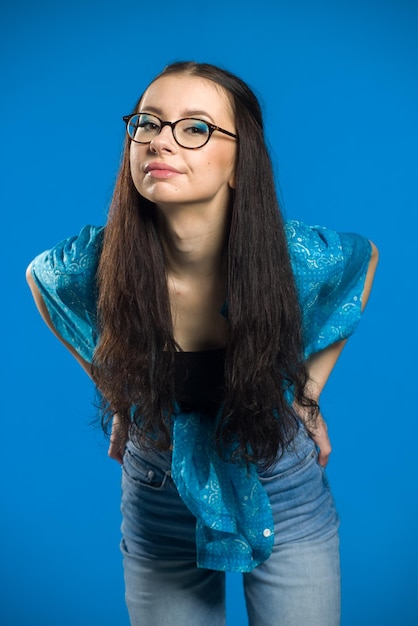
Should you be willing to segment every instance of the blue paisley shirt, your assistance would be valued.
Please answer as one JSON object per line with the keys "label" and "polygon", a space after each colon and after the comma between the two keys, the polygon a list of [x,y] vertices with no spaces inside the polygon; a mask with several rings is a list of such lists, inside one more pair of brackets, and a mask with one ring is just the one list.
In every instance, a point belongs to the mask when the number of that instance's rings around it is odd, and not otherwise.
{"label": "blue paisley shirt", "polygon": [[[178,411],[173,421],[172,477],[182,499],[196,518],[197,566],[211,569],[244,572],[250,571],[270,556],[273,547],[274,529],[271,507],[266,493],[259,480],[256,466],[245,467],[222,460],[213,446],[211,434],[213,422],[201,420],[199,414]],[[340,233],[318,226],[311,227],[297,221],[288,221],[285,225],[290,256],[302,311],[305,357],[323,349],[335,342],[350,336],[356,328],[361,315],[361,297],[371,252],[370,242],[361,235]],[[85,226],[78,235],[62,241],[52,249],[37,256],[32,263],[32,273],[57,331],[87,361],[91,362],[98,338],[96,303],[97,294],[96,273],[102,245],[104,227]]]}

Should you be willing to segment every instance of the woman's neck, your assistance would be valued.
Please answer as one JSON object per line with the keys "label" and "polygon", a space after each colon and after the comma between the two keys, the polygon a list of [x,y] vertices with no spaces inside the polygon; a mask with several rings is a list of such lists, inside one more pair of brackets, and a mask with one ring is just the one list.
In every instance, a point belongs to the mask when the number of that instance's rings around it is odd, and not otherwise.
{"label": "woman's neck", "polygon": [[223,273],[222,269],[225,249],[229,230],[229,216],[227,212],[207,214],[198,210],[194,207],[184,207],[178,210],[160,212],[159,227],[160,238],[163,246],[166,261],[167,273],[175,278],[206,279],[218,276]]}
{"label": "woman's neck", "polygon": [[229,218],[227,210],[220,212],[200,210],[196,207],[187,206],[159,212],[159,232],[164,252],[175,341],[185,350],[192,351],[222,346],[226,344],[228,332],[227,322],[220,312],[226,296],[225,248],[229,231]]}

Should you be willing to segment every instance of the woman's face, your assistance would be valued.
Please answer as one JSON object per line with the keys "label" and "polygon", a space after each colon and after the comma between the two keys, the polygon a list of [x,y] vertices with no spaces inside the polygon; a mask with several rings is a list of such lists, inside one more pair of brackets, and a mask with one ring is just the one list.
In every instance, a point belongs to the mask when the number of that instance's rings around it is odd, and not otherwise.
{"label": "woman's face", "polygon": [[[130,148],[131,175],[136,188],[141,195],[154,203],[162,209],[171,210],[176,206],[193,205],[199,208],[210,208],[223,210],[229,205],[230,191],[234,186],[236,150],[236,140],[215,130],[206,146],[192,150],[179,146],[174,139],[170,126],[164,126],[159,135],[152,140],[150,144],[139,144],[132,141]],[[214,83],[199,77],[179,74],[159,78],[147,89],[140,104],[139,111],[157,115],[161,120],[173,122],[184,117],[193,117],[207,121],[233,133],[235,128],[231,104],[225,91]]]}

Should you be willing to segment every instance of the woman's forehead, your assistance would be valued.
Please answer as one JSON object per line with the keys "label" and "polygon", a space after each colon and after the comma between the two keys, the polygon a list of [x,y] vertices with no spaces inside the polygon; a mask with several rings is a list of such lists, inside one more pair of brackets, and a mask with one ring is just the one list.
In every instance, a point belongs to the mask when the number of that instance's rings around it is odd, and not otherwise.
{"label": "woman's forehead", "polygon": [[204,113],[212,114],[217,116],[221,114],[233,118],[233,110],[228,92],[220,85],[208,79],[187,74],[177,74],[158,77],[147,89],[140,102],[139,109],[150,108],[153,112],[168,115],[175,111],[177,115],[196,115]]}

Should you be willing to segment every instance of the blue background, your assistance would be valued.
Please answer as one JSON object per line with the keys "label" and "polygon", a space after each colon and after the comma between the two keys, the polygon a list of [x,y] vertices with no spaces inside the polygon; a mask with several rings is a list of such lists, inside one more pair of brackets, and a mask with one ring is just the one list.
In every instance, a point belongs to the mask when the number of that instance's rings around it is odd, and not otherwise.
{"label": "blue background", "polygon": [[[246,79],[261,98],[286,217],[322,224],[343,231],[360,231],[376,242],[381,252],[380,268],[365,316],[334,372],[322,401],[335,448],[328,472],[342,520],[343,626],[417,625],[417,493],[416,322],[416,271],[418,103],[418,3],[404,0],[358,1],[259,0],[252,4],[214,0],[198,7],[191,0],[139,4],[130,0],[53,2],[16,0],[11,6],[3,5],[1,21],[1,109],[2,313],[1,541],[0,622],[6,626],[127,625],[119,547],[120,466],[106,457],[107,445],[98,428],[92,427],[95,414],[93,384],[39,319],[24,281],[24,269],[33,256],[79,230],[84,223],[104,223],[119,162],[124,130],[120,117],[128,112],[148,81],[170,61],[190,58],[222,65]],[[229,575],[228,626],[246,625],[239,576]]]}

